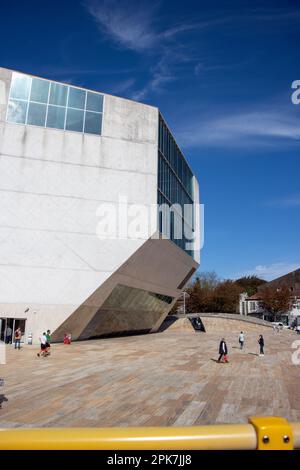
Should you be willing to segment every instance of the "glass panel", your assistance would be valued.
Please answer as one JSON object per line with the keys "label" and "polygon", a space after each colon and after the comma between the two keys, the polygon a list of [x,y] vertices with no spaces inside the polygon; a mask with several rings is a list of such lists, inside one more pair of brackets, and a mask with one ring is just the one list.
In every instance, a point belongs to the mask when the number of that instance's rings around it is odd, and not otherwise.
{"label": "glass panel", "polygon": [[11,98],[28,100],[30,88],[31,79],[32,78],[27,76],[15,73],[13,73],[13,75],[11,87],[11,92],[10,96]]}
{"label": "glass panel", "polygon": [[42,103],[47,103],[50,83],[48,81],[35,78],[33,78],[32,81],[31,91],[30,98],[31,101],[36,101]]}
{"label": "glass panel", "polygon": [[102,112],[103,106],[103,95],[96,93],[91,92],[87,92],[87,100],[86,109],[90,111]]}
{"label": "glass panel", "polygon": [[85,121],[85,126],[84,131],[87,133],[97,134],[101,134],[102,114],[94,113],[90,112],[86,112]]}
{"label": "glass panel", "polygon": [[12,122],[25,124],[27,108],[27,102],[21,101],[16,101],[10,100],[8,106],[7,121]]}
{"label": "glass panel", "polygon": [[116,310],[119,311],[130,311],[159,312],[163,312],[168,305],[172,303],[173,298],[168,296],[147,291],[118,284],[113,290],[100,309]]}
{"label": "glass panel", "polygon": [[68,107],[78,108],[83,110],[85,106],[85,102],[86,92],[83,90],[78,89],[71,87],[70,86],[69,90]]}
{"label": "glass panel", "polygon": [[47,123],[47,127],[55,128],[60,129],[64,129],[65,113],[66,110],[67,109],[49,105],[48,110]]}
{"label": "glass panel", "polygon": [[51,82],[51,86],[50,97],[49,103],[52,104],[56,105],[65,106],[66,104],[68,87],[67,86]]}
{"label": "glass panel", "polygon": [[29,103],[28,115],[27,120],[27,124],[35,125],[40,126],[45,126],[46,110],[46,105],[42,104],[33,103]]}
{"label": "glass panel", "polygon": [[68,108],[67,112],[66,129],[67,130],[82,132],[83,128],[83,122],[84,112],[82,111]]}

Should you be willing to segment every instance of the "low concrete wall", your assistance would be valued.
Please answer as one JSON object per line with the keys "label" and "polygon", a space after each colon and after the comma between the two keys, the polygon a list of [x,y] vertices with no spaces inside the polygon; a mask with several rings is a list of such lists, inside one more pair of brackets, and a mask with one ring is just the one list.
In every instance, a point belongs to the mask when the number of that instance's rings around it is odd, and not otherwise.
{"label": "low concrete wall", "polygon": [[207,319],[219,321],[222,319],[225,320],[233,320],[240,323],[244,325],[247,324],[259,325],[265,327],[269,328],[273,328],[272,324],[271,323],[261,319],[254,317],[244,316],[239,314],[217,313],[198,313],[194,314],[190,314],[194,316],[198,316],[202,319],[204,319],[202,323],[207,322]]}

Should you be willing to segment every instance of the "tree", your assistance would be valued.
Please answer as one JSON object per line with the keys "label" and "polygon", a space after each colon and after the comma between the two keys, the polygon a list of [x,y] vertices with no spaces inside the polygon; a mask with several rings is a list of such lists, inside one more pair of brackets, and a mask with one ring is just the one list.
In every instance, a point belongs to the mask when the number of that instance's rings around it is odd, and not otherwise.
{"label": "tree", "polygon": [[280,288],[267,287],[263,288],[260,292],[261,301],[260,302],[262,308],[274,316],[278,315],[283,314],[288,312],[291,306],[291,292],[287,286],[284,286]]}
{"label": "tree", "polygon": [[225,280],[217,286],[214,290],[213,295],[214,309],[210,311],[225,313],[236,313],[239,301],[239,296],[244,289],[234,281],[230,280]]}
{"label": "tree", "polygon": [[235,281],[237,284],[243,288],[243,292],[246,292],[249,297],[257,293],[258,290],[258,286],[260,286],[268,282],[253,275],[251,276],[245,276],[240,278]]}

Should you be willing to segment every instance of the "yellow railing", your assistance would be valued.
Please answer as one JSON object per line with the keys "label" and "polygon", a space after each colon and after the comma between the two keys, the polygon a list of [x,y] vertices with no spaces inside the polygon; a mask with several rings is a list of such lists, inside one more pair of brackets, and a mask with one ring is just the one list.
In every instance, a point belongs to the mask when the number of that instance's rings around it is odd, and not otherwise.
{"label": "yellow railing", "polygon": [[152,427],[144,428],[140,427],[130,428],[82,428],[0,429],[0,450],[39,450],[43,449],[72,450],[76,449],[97,450],[230,450],[241,450],[272,449],[289,450],[295,448],[300,448],[300,423],[289,424],[284,418],[265,417],[249,419],[249,424],[196,426],[192,427]]}

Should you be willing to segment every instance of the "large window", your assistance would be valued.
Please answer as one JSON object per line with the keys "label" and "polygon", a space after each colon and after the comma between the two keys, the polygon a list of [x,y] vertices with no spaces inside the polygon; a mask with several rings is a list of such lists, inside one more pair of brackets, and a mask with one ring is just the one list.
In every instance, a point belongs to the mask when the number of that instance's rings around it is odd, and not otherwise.
{"label": "large window", "polygon": [[[165,222],[163,211],[159,211],[159,224],[160,232],[167,236],[181,248],[185,250],[189,255],[193,255],[191,251],[186,249],[186,244],[191,242],[194,229],[193,210],[193,175],[184,157],[161,116],[159,122],[158,183],[158,203],[160,207],[165,204],[170,207],[173,206],[174,209],[170,215],[170,223]],[[168,234],[164,228],[168,226]],[[180,209],[176,211],[176,206]]]}
{"label": "large window", "polygon": [[32,77],[22,74],[14,72],[12,78],[7,114],[7,121],[16,123],[39,126],[91,134],[101,134],[103,109],[103,95],[98,93],[77,88],[67,85]]}

